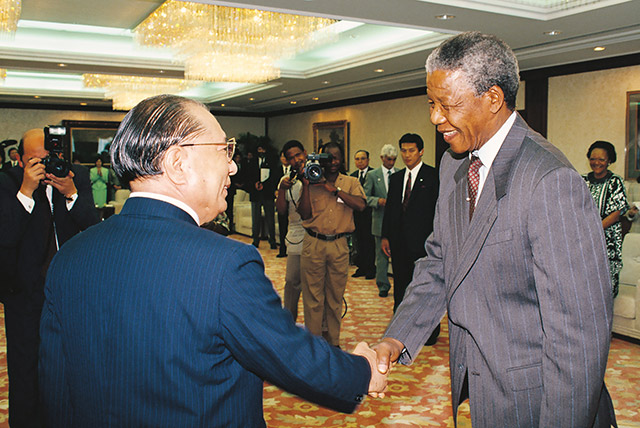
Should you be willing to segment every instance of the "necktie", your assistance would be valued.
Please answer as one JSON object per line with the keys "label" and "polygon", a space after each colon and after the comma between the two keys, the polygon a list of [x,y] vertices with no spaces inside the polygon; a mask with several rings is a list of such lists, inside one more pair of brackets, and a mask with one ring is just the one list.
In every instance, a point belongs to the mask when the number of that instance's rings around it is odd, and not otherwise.
{"label": "necktie", "polygon": [[403,211],[407,211],[406,210],[408,206],[411,193],[411,175],[410,171],[407,171],[408,175],[408,179],[405,188],[404,196],[402,204],[403,208]]}
{"label": "necktie", "polygon": [[361,169],[360,171],[360,175],[359,180],[361,185],[364,185],[364,181],[365,181],[364,177],[364,173]]}
{"label": "necktie", "polygon": [[468,184],[469,208],[469,218],[471,221],[475,207],[476,200],[479,184],[479,170],[482,165],[481,161],[477,156],[472,156],[468,172]]}
{"label": "necktie", "polygon": [[387,178],[385,185],[388,192],[388,190],[389,185],[391,174],[392,176],[392,170],[389,169],[388,171]]}

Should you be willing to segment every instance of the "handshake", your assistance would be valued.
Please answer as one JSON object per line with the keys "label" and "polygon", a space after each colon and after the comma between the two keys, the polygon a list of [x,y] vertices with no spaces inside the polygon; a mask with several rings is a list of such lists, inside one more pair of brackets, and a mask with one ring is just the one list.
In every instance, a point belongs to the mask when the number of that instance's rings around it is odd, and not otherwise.
{"label": "handshake", "polygon": [[354,350],[353,354],[365,357],[369,363],[371,371],[371,377],[369,385],[368,395],[375,398],[384,398],[387,387],[387,379],[390,368],[395,365],[404,347],[402,343],[395,339],[387,337],[371,349],[366,342],[360,342]]}

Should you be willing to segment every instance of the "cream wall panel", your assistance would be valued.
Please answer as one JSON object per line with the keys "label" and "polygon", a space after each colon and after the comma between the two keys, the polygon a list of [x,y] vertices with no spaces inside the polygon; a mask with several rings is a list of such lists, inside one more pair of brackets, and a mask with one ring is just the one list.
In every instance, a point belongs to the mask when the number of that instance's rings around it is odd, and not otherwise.
{"label": "cream wall panel", "polygon": [[596,140],[607,140],[615,146],[618,159],[610,168],[613,172],[624,177],[625,167],[626,91],[640,90],[640,66],[621,68],[549,78],[548,132],[548,139],[564,153],[578,171],[582,173],[590,171],[586,153],[589,146]]}
{"label": "cream wall panel", "polygon": [[[313,138],[312,123],[317,122],[347,120],[350,124],[350,171],[354,170],[353,158],[357,149],[364,149],[370,152],[371,162],[371,167],[377,167],[381,164],[379,154],[383,145],[388,143],[397,146],[399,138],[405,133],[417,133],[422,137],[425,143],[425,153],[422,161],[430,165],[435,165],[435,127],[429,122],[428,107],[426,96],[417,96],[402,99],[383,101],[325,110],[274,117],[269,119],[269,134],[276,147],[282,147],[287,140],[296,139],[303,143],[308,152],[313,151]],[[399,156],[396,166],[403,168],[404,164]]]}

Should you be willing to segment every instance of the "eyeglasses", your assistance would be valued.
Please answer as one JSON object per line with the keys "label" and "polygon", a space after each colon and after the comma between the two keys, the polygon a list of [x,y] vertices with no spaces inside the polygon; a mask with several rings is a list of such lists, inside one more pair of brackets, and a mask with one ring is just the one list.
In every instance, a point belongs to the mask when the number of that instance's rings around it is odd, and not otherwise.
{"label": "eyeglasses", "polygon": [[216,145],[222,145],[226,146],[227,159],[230,164],[233,160],[236,147],[236,141],[234,137],[228,139],[223,143],[198,143],[180,144],[181,147],[201,146]]}

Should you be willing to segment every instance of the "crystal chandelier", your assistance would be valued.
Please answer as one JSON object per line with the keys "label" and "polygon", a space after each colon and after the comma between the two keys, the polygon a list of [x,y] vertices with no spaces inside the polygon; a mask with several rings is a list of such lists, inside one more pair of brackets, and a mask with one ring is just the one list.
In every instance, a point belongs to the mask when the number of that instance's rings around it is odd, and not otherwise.
{"label": "crystal chandelier", "polygon": [[0,0],[0,36],[9,34],[10,35],[14,34],[17,28],[17,24],[21,13],[21,0]]}
{"label": "crystal chandelier", "polygon": [[259,83],[278,78],[281,72],[275,63],[279,60],[289,58],[300,52],[322,43],[326,43],[338,36],[328,27],[336,20],[248,9],[168,0],[134,29],[137,41],[142,45],[174,48],[178,60],[185,62],[185,78],[212,81]]}
{"label": "crystal chandelier", "polygon": [[112,108],[115,110],[129,110],[146,98],[162,94],[175,94],[193,88],[201,83],[181,79],[163,78],[140,76],[107,75],[101,74],[83,74],[83,82],[85,87],[94,88],[105,88],[105,97],[112,99]]}

